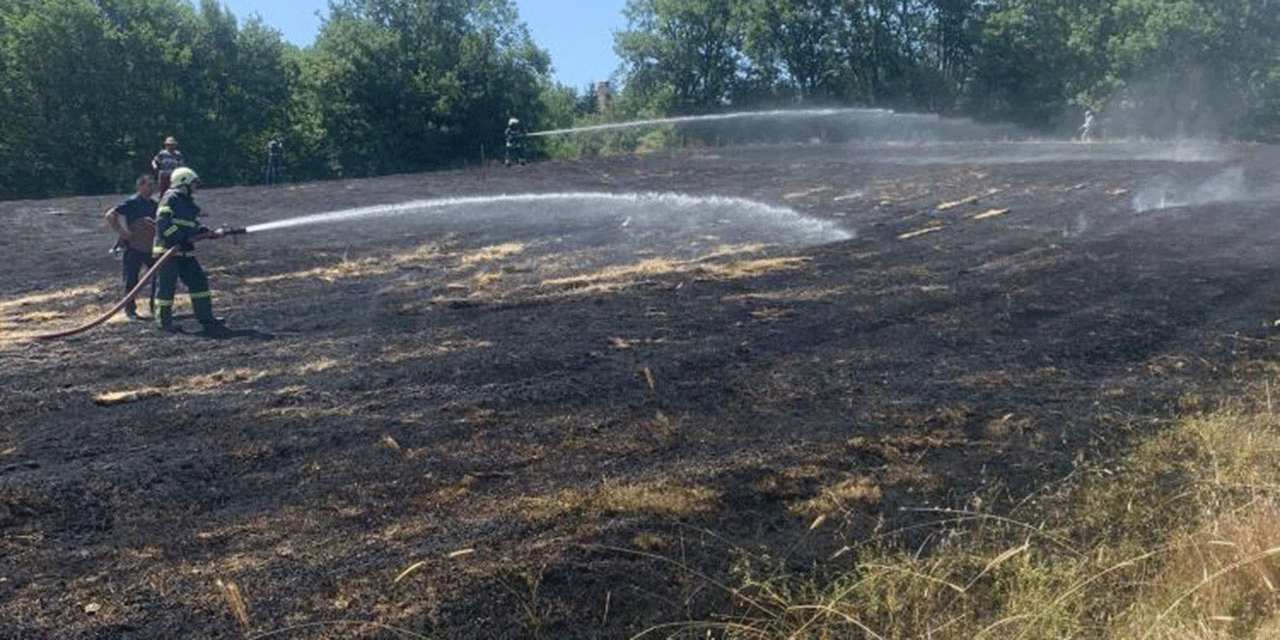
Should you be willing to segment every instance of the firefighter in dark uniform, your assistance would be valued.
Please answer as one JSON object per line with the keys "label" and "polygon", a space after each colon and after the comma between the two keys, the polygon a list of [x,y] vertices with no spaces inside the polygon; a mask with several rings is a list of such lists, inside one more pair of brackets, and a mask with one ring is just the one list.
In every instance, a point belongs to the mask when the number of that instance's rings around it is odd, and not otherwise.
{"label": "firefighter in dark uniform", "polygon": [[504,164],[509,167],[515,162],[522,166],[526,163],[524,152],[524,141],[525,135],[517,118],[510,118],[504,133],[506,154]]}
{"label": "firefighter in dark uniform", "polygon": [[[152,198],[154,186],[151,175],[138,176],[135,184],[136,194],[108,210],[105,216],[109,227],[118,235],[118,245],[123,249],[122,260],[122,269],[125,291],[132,291],[139,281],[139,273],[144,266],[149,267],[154,264],[152,242],[157,204]],[[125,307],[125,314],[132,319],[139,319],[135,300],[130,298]],[[155,282],[153,278],[150,299],[154,314]]]}
{"label": "firefighter in dark uniform", "polygon": [[173,323],[173,308],[177,282],[180,278],[188,290],[194,315],[203,326],[205,334],[216,335],[226,334],[228,330],[213,314],[211,297],[207,277],[193,253],[195,241],[219,237],[220,232],[204,228],[197,220],[201,211],[192,198],[198,175],[188,167],[180,167],[171,172],[171,189],[165,193],[158,207],[153,257],[158,258],[171,248],[177,247],[175,253],[158,271],[155,300],[155,318],[158,328],[167,331],[180,331]]}
{"label": "firefighter in dark uniform", "polygon": [[267,164],[265,180],[266,185],[270,186],[279,183],[280,179],[280,170],[282,162],[283,149],[283,145],[278,136],[274,136],[266,145],[267,160]]}

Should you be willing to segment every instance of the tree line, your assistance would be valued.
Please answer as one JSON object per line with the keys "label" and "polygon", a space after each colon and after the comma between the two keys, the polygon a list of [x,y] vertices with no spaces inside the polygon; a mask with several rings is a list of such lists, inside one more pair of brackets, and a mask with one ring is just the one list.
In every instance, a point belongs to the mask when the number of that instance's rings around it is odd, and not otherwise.
{"label": "tree line", "polygon": [[[1280,137],[1280,16],[1275,0],[627,0],[626,28],[614,35],[621,64],[613,78],[617,96],[606,110],[594,103],[595,92],[554,83],[549,54],[534,42],[511,0],[333,0],[313,45],[297,48],[255,17],[243,22],[214,0],[8,0],[0,5],[0,199],[125,191],[167,134],[176,136],[208,185],[261,182],[266,141],[277,135],[285,142],[285,177],[302,180],[412,172],[472,163],[501,154],[503,124],[518,115],[529,131],[616,120],[792,106],[868,106],[1013,123],[1037,132],[1065,133],[1077,125],[1084,108],[1096,111],[1106,135],[1206,135],[1271,140]],[[621,149],[642,144],[639,133],[618,133]],[[544,152],[578,152],[574,146],[549,140]]]}
{"label": "tree line", "polygon": [[215,0],[202,0],[198,5],[180,0],[8,0],[0,5],[0,198],[34,197],[128,190],[167,136],[174,135],[206,185],[250,184],[263,180],[266,142],[278,135],[285,143],[285,177],[304,180],[418,171],[473,161],[482,144],[500,153],[503,126],[510,115],[529,113],[535,121],[551,84],[549,54],[535,45],[509,0],[334,0],[313,45],[300,50],[256,17],[242,22]]}
{"label": "tree line", "polygon": [[1033,131],[1062,133],[1078,125],[1085,108],[1098,113],[1113,135],[1140,136],[1206,135],[1275,140],[1280,134],[1280,5],[1274,0],[628,0],[625,11],[629,27],[616,38],[631,106],[661,112],[712,112],[734,104],[833,103],[962,116],[1018,124]]}

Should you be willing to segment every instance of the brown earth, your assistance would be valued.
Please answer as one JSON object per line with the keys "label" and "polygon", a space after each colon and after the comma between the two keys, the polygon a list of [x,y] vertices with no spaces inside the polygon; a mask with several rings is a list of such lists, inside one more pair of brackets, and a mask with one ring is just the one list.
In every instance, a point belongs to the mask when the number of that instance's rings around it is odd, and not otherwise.
{"label": "brown earth", "polygon": [[[1178,150],[1156,144],[1010,144],[860,145],[727,149],[265,188],[208,189],[196,196],[215,224],[245,225],[323,211],[424,198],[565,191],[657,192],[739,196],[840,222],[855,238],[801,249],[729,243],[692,250],[685,236],[656,239],[670,250],[624,254],[553,239],[611,235],[609,225],[561,237],[554,222],[530,216],[499,230],[456,220],[447,229],[394,221],[296,227],[203,244],[199,251],[234,336],[166,335],[121,319],[69,340],[31,343],[29,335],[77,325],[112,305],[119,291],[101,215],[117,196],[1,203],[0,332],[0,638],[627,638],[652,626],[740,612],[726,590],[746,564],[800,571],[840,569],[853,561],[834,552],[884,530],[921,545],[945,524],[904,528],[940,518],[929,509],[1006,509],[1168,417],[1194,392],[1217,384],[1233,366],[1274,353],[1271,324],[1280,311],[1274,248],[1280,240],[1280,208],[1268,197],[1278,154],[1267,146]],[[1196,205],[1135,212],[1134,200],[1154,185]]]}

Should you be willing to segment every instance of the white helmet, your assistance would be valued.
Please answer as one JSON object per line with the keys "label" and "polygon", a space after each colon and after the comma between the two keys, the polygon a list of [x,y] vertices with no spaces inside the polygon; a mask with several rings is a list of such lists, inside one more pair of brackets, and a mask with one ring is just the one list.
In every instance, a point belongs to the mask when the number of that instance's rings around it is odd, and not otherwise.
{"label": "white helmet", "polygon": [[180,187],[191,187],[198,179],[198,175],[192,169],[185,167],[179,167],[172,172],[170,176],[170,185],[175,188]]}
{"label": "white helmet", "polygon": [[519,121],[518,119],[513,117],[509,119],[508,124],[510,126],[514,126],[519,125]]}

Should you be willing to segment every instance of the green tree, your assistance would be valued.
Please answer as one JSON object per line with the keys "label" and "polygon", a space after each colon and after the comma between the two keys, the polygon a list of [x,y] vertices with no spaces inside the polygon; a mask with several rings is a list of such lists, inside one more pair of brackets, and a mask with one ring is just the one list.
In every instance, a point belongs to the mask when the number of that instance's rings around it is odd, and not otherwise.
{"label": "green tree", "polygon": [[1069,45],[1071,23],[1063,1],[1003,0],[986,18],[972,81],[967,88],[968,111],[986,119],[1010,122],[1038,129],[1061,127],[1060,117],[1071,100],[1071,77],[1079,63]]}
{"label": "green tree", "polygon": [[508,116],[519,114],[532,125],[539,120],[542,108],[539,97],[549,69],[549,55],[534,45],[511,3],[504,0],[344,0],[334,5],[306,62],[307,90],[325,98],[314,103],[327,139],[331,166],[343,175],[369,175],[398,171],[418,171],[474,158],[483,140],[495,146]]}
{"label": "green tree", "polygon": [[682,113],[708,112],[733,104],[740,88],[743,34],[740,12],[741,4],[732,0],[629,0],[623,12],[628,22],[628,29],[616,35],[615,49],[620,57],[628,89],[644,96],[661,110]]}
{"label": "green tree", "polygon": [[800,101],[830,95],[833,89],[830,85],[836,73],[838,54],[835,35],[839,29],[836,0],[751,0],[743,13],[745,20],[744,51],[752,62],[752,76],[767,87],[756,92],[768,94],[780,91]]}

